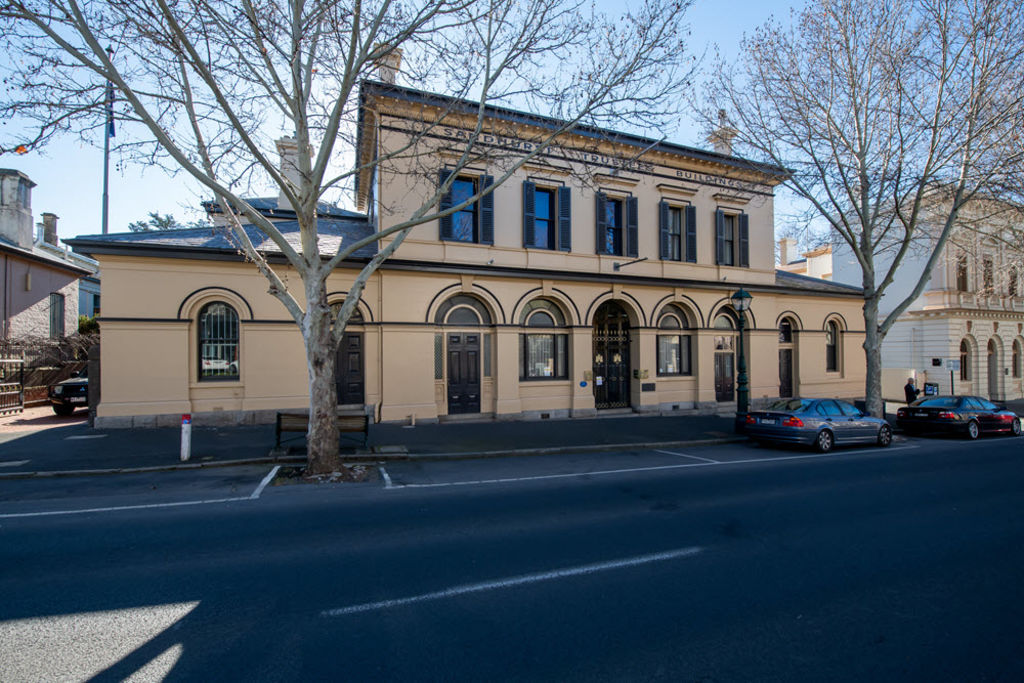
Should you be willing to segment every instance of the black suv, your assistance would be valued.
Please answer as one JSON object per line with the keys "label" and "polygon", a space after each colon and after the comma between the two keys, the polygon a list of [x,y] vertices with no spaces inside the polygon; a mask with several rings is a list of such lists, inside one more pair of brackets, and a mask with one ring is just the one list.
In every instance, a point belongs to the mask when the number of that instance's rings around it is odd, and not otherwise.
{"label": "black suv", "polygon": [[83,368],[81,372],[71,372],[71,378],[49,387],[48,394],[54,412],[60,416],[70,416],[77,407],[88,407],[88,385],[87,368]]}

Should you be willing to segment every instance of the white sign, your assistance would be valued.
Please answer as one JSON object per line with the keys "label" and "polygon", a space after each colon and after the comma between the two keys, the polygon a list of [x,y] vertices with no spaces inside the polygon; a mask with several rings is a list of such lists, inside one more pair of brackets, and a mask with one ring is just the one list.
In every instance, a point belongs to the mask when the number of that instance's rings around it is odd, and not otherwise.
{"label": "white sign", "polygon": [[946,359],[945,364],[946,369],[952,372],[959,371],[961,366],[961,362],[959,358],[955,359]]}

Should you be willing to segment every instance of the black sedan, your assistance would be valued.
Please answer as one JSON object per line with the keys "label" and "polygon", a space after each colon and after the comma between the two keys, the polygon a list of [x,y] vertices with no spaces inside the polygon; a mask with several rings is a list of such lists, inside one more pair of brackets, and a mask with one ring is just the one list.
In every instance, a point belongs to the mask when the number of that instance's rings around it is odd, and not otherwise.
{"label": "black sedan", "polygon": [[765,410],[748,413],[745,420],[744,431],[750,438],[760,442],[773,442],[812,445],[822,452],[829,452],[834,446],[856,443],[872,443],[885,447],[892,442],[892,429],[886,421],[866,415],[850,403],[835,399],[809,399],[794,398],[778,400]]}
{"label": "black sedan", "polygon": [[87,370],[83,368],[81,372],[73,372],[71,378],[50,386],[48,390],[48,397],[54,412],[60,416],[70,416],[77,407],[88,407],[88,385]]}
{"label": "black sedan", "polygon": [[958,434],[965,435],[970,439],[976,439],[983,433],[1005,433],[1017,436],[1021,434],[1021,420],[1014,412],[1001,408],[987,399],[974,396],[939,396],[920,399],[897,411],[897,425],[909,434],[922,433]]}

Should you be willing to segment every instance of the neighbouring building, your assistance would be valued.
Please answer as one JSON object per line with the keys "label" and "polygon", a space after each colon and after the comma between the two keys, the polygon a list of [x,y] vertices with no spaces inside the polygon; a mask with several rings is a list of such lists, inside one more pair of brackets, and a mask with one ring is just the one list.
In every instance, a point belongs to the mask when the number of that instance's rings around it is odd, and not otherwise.
{"label": "neighbouring building", "polygon": [[831,245],[825,245],[802,253],[800,258],[795,258],[797,241],[791,237],[778,240],[779,261],[778,270],[824,280],[832,280],[833,271],[832,260],[833,249]]}
{"label": "neighbouring building", "polygon": [[83,278],[95,278],[98,266],[96,261],[58,245],[57,232],[57,216],[52,213],[43,213],[38,236],[34,234],[31,201],[32,188],[36,185],[25,174],[13,169],[0,169],[0,257],[2,264],[0,287],[0,306],[2,310],[0,340],[18,340],[28,338],[43,338],[58,339],[77,331],[80,308],[80,283]]}
{"label": "neighbouring building", "polygon": [[[1022,215],[1011,207],[995,210],[983,203],[964,215],[940,254],[923,292],[895,322],[883,343],[883,389],[889,398],[900,398],[907,374],[938,385],[939,392],[977,395],[999,400],[1023,398],[1022,355],[1024,348],[1024,292],[1020,278],[1024,271],[1024,252],[1017,243]],[[880,305],[880,315],[886,315],[911,293],[926,265],[933,241],[924,239],[922,244],[907,253]],[[836,250],[836,281],[860,282],[862,270],[848,247],[839,244]],[[892,262],[884,254],[876,258],[878,272],[883,274]]]}
{"label": "neighbouring building", "polygon": [[[734,411],[738,318],[728,298],[741,286],[753,295],[745,337],[753,403],[784,396],[803,395],[854,398],[864,393],[860,289],[775,270],[773,193],[786,171],[735,157],[720,138],[714,152],[589,127],[565,135],[481,200],[448,217],[418,226],[368,283],[338,351],[338,401],[361,406],[379,421],[429,421],[476,415],[507,419],[562,418],[620,411],[659,413]],[[303,407],[308,401],[305,355],[299,331],[253,265],[245,262],[224,229],[208,228],[79,237],[72,246],[99,259],[104,279],[102,334],[103,396],[97,426],[177,424],[182,413],[192,413],[197,422],[270,421],[276,409]],[[323,206],[320,221],[322,250],[372,234],[408,216],[446,180],[476,105],[377,81],[363,83],[359,153],[368,159],[399,147],[433,115],[444,118],[420,144],[431,146],[428,154],[404,163],[400,157],[359,178],[355,200],[359,213]],[[529,150],[550,119],[490,106],[481,149]],[[500,169],[483,158],[458,174],[440,205],[448,208],[493,182]],[[340,305],[355,273],[382,245],[370,244],[338,267],[330,282],[331,300]],[[297,226],[288,203],[267,197],[252,202],[287,235],[297,236]],[[253,241],[273,255],[274,245],[251,227]],[[279,266],[301,301],[298,275]],[[286,162],[295,142],[281,140],[278,148]]]}

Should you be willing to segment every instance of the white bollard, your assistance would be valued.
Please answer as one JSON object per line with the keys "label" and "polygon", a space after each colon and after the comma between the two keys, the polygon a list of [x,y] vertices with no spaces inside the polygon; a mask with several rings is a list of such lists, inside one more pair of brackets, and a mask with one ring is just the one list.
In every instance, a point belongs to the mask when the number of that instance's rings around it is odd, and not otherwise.
{"label": "white bollard", "polygon": [[180,457],[181,461],[188,461],[190,458],[191,442],[191,414],[183,414],[181,426],[181,448]]}

